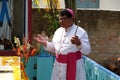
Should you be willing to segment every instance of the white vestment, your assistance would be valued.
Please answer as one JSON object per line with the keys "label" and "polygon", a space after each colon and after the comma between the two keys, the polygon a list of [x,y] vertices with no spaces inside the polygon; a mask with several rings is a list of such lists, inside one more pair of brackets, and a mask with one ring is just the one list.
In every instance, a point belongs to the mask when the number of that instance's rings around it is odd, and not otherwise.
{"label": "white vestment", "polygon": [[[65,29],[61,27],[56,30],[54,35],[53,38],[52,42],[47,42],[47,46],[44,48],[47,50],[54,53],[59,53],[60,50],[60,53],[64,55],[65,53],[65,55],[69,53],[70,52],[75,52],[80,50],[82,54],[86,55],[90,53],[91,49],[87,33],[85,30],[80,27],[78,27],[78,30],[77,27],[74,23],[66,32]],[[55,61],[52,74],[51,79],[52,80],[66,80],[66,72],[67,64],[63,63],[56,62],[58,61],[56,59]],[[76,68],[76,80],[86,80],[86,75],[84,67],[84,63],[82,59],[82,58],[78,60],[77,59]],[[77,29],[77,33],[76,34],[79,38],[81,42],[81,48],[78,48],[76,45],[72,44],[70,40],[73,35],[75,35],[75,33],[76,29]]]}

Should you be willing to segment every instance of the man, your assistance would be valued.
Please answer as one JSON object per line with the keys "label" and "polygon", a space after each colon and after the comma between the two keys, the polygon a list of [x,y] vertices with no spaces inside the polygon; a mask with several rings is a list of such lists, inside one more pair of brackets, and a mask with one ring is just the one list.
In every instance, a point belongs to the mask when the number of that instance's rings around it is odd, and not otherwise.
{"label": "man", "polygon": [[56,30],[54,34],[52,42],[49,42],[44,39],[41,35],[36,35],[38,36],[34,37],[35,40],[44,45],[45,49],[53,53],[55,53],[56,57],[53,69],[51,80],[86,80],[84,65],[82,58],[82,54],[86,55],[90,53],[91,49],[88,37],[87,32],[83,29],[74,24],[74,12],[70,9],[66,9],[62,11],[61,12],[59,18],[59,22],[61,27]]}

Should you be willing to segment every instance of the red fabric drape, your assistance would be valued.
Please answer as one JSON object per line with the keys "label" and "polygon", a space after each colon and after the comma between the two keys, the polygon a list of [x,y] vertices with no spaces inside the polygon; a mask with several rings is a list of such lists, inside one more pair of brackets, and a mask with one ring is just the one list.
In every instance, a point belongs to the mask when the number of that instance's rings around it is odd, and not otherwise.
{"label": "red fabric drape", "polygon": [[28,0],[28,40],[32,41],[31,40],[31,36],[32,30],[32,0]]}

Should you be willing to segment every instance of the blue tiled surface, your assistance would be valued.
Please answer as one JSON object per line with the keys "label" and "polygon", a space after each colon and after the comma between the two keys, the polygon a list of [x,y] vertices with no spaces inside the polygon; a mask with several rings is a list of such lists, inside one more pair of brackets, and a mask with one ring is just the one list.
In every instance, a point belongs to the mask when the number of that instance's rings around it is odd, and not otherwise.
{"label": "blue tiled surface", "polygon": [[85,65],[86,72],[87,80],[120,80],[120,76],[119,76],[116,74],[105,68],[91,59],[85,56],[83,56],[84,61]]}

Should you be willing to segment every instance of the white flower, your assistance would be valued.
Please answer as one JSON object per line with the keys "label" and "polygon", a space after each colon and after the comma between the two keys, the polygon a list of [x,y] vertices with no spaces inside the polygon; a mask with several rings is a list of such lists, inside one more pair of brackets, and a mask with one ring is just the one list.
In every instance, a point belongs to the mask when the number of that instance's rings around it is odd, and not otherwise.
{"label": "white flower", "polygon": [[18,48],[21,44],[19,38],[15,37],[14,38],[14,43],[16,43],[16,45]]}

